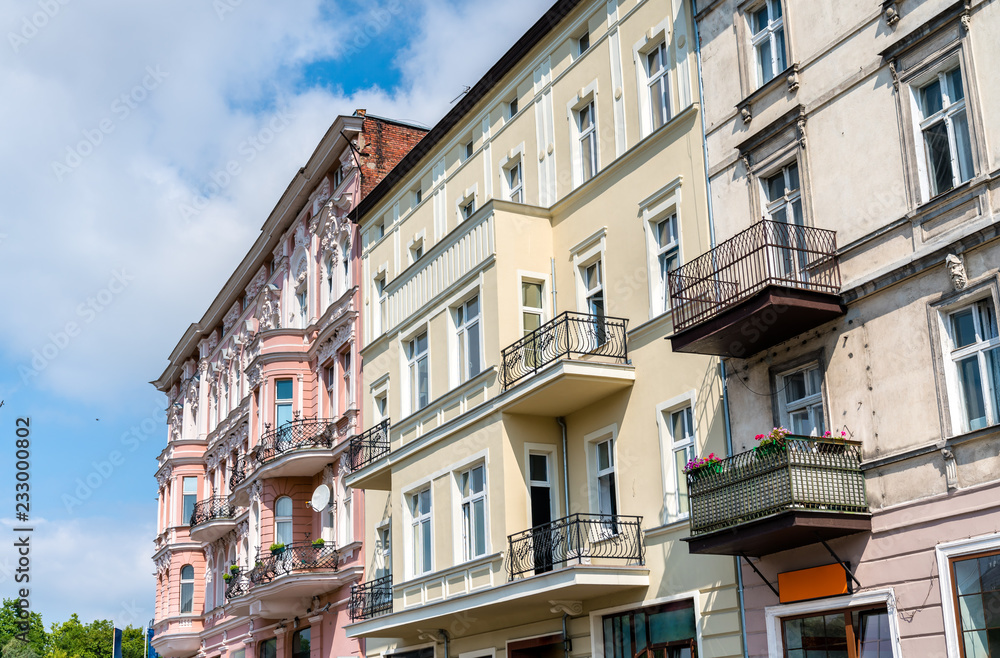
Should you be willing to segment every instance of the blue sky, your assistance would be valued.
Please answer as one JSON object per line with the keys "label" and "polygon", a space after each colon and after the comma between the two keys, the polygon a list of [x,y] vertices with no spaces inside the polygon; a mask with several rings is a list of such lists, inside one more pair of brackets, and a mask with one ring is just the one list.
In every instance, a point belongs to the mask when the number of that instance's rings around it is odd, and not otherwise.
{"label": "blue sky", "polygon": [[[336,116],[364,107],[372,113],[433,125],[467,85],[472,85],[548,7],[548,1],[512,0],[498,13],[487,0],[338,2],[311,0],[272,4],[258,0],[178,0],[168,3],[139,3],[122,0],[8,0],[0,5],[0,88],[5,89],[0,109],[0,267],[4,284],[0,326],[0,596],[11,597],[15,590],[15,419],[31,417],[31,604],[48,624],[77,612],[83,619],[114,618],[119,624],[143,624],[153,616],[152,542],[155,531],[155,459],[166,439],[161,396],[148,382],[158,376],[187,325],[198,320],[257,235],[270,209]],[[287,118],[274,140],[249,157],[240,147],[277,116]],[[233,158],[241,161],[241,175],[214,187],[212,176]]]}

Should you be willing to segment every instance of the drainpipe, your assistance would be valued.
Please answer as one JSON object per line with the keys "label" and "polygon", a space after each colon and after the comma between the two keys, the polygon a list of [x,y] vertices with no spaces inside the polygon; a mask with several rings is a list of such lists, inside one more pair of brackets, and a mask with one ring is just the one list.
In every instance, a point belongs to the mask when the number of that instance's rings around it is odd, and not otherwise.
{"label": "drainpipe", "polygon": [[567,622],[569,617],[568,613],[564,612],[562,620],[564,654],[564,658],[569,658],[571,649],[570,640],[568,634],[568,626]]}
{"label": "drainpipe", "polygon": [[443,638],[444,648],[444,658],[449,658],[449,636],[446,630],[442,629],[439,629],[439,635]]}
{"label": "drainpipe", "polygon": [[[694,31],[695,49],[698,77],[698,86],[702,132],[703,160],[706,190],[710,247],[714,250],[716,243],[713,204],[711,192],[711,180],[709,174],[709,161],[707,145],[707,129],[705,117],[705,105],[701,47],[699,26],[695,17],[697,13],[697,0],[691,0],[692,22]],[[744,658],[749,658],[746,624],[746,611],[742,568],[739,557],[734,556],[734,565],[737,581],[738,596],[743,654]],[[727,381],[724,360],[719,358],[719,373],[722,385],[724,424],[727,455],[732,456],[733,449]]]}
{"label": "drainpipe", "polygon": [[556,307],[557,296],[555,282],[555,259],[550,257],[551,286],[552,308],[552,317],[554,318],[557,314],[557,305]]}
{"label": "drainpipe", "polygon": [[556,419],[561,428],[562,450],[563,481],[564,509],[564,516],[568,517],[570,514],[570,501],[569,494],[568,471],[567,438],[567,428],[564,417],[557,417]]}

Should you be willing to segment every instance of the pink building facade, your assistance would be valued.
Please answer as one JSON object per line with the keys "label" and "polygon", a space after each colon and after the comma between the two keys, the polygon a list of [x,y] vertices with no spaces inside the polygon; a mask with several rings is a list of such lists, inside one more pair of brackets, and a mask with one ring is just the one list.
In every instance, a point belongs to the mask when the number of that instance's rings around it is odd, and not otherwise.
{"label": "pink building facade", "polygon": [[344,486],[351,438],[368,430],[361,415],[359,251],[356,230],[346,215],[423,135],[424,129],[358,112],[337,118],[304,167],[296,174],[263,226],[261,234],[200,321],[190,326],[172,353],[169,366],[154,383],[168,397],[168,438],[158,461],[159,505],[154,557],[157,584],[153,647],[162,655],[176,658],[328,657],[358,654],[361,648],[344,634],[351,586],[362,578],[366,558],[363,545],[363,494]]}

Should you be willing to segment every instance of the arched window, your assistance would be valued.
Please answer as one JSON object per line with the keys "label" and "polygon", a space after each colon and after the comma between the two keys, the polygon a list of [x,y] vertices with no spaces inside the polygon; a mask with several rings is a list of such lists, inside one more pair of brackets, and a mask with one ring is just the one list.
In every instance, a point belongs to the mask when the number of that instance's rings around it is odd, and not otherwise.
{"label": "arched window", "polygon": [[287,545],[292,543],[292,513],[293,507],[291,497],[284,496],[277,499],[275,503],[274,534],[274,543]]}
{"label": "arched window", "polygon": [[180,602],[180,613],[191,613],[193,609],[194,581],[194,567],[189,564],[182,566],[180,573],[181,583]]}

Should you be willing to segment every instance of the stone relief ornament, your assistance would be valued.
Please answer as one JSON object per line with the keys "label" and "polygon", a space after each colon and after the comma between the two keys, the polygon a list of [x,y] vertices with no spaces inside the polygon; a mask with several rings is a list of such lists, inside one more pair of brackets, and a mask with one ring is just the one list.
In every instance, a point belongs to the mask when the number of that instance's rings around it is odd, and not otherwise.
{"label": "stone relief ornament", "polygon": [[304,246],[306,242],[306,229],[303,224],[299,223],[295,230],[294,237],[294,242],[296,250]]}
{"label": "stone relief ornament", "polygon": [[169,465],[167,465],[156,474],[156,478],[160,487],[164,487],[170,478],[172,473],[172,467]]}
{"label": "stone relief ornament", "polygon": [[262,489],[262,483],[258,480],[251,485],[249,493],[250,501],[253,502],[259,502],[261,497]]}
{"label": "stone relief ornament", "polygon": [[953,287],[956,291],[963,290],[968,284],[968,279],[964,263],[960,256],[953,254],[948,254],[945,260],[946,265]]}
{"label": "stone relief ornament", "polygon": [[280,329],[280,301],[278,298],[278,288],[272,284],[268,284],[264,289],[259,316],[260,330]]}

